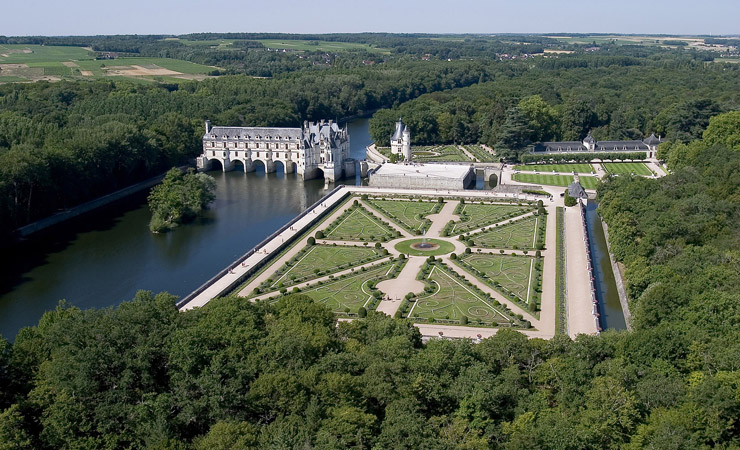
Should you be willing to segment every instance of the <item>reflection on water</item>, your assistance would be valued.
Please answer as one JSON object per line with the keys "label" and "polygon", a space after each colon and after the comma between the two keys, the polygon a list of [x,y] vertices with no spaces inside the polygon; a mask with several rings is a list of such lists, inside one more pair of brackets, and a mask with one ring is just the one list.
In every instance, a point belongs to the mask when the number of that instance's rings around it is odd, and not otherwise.
{"label": "reflection on water", "polygon": [[626,325],[613,272],[611,265],[606,242],[600,217],[597,212],[598,202],[588,201],[586,211],[587,225],[594,267],[596,293],[599,303],[600,323],[603,330],[612,329],[621,330],[626,329]]}
{"label": "reflection on water", "polygon": [[[4,260],[12,262],[6,270],[0,272],[0,335],[12,339],[21,327],[35,325],[44,312],[54,308],[61,298],[80,308],[111,306],[132,298],[138,290],[167,291],[180,296],[188,294],[284,224],[321,198],[325,191],[323,180],[303,181],[298,175],[281,173],[265,174],[264,169],[260,172],[245,174],[241,172],[210,172],[217,184],[216,200],[209,211],[194,223],[179,227],[174,232],[155,235],[148,231],[149,213],[144,192],[55,228],[44,236],[38,236],[20,246],[4,252]],[[365,146],[370,144],[367,119],[360,119],[349,124],[352,158],[364,159]]]}

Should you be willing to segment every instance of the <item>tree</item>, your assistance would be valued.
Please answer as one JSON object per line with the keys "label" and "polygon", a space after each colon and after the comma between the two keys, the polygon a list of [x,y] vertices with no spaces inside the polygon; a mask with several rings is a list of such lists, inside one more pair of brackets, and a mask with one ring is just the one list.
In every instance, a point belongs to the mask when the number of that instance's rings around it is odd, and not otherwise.
{"label": "tree", "polygon": [[518,107],[508,109],[506,119],[500,131],[498,140],[496,144],[496,150],[497,154],[505,158],[518,158],[518,156],[531,142],[532,131],[529,127],[529,122],[527,118]]}
{"label": "tree", "polygon": [[703,141],[706,146],[722,145],[728,148],[736,151],[740,151],[740,111],[733,111],[717,115],[709,119],[709,124],[702,134]]}
{"label": "tree", "polygon": [[215,180],[210,176],[203,174],[196,174],[191,168],[185,175],[178,168],[172,168],[166,175],[161,184],[154,187],[148,198],[149,206],[152,213],[150,224],[151,231],[156,232],[167,231],[182,223],[192,220],[204,209],[215,200]]}
{"label": "tree", "polygon": [[580,141],[586,137],[589,131],[599,125],[598,117],[590,102],[585,99],[579,98],[570,98],[563,103],[561,116],[562,120],[561,129],[561,136],[564,141]]}
{"label": "tree", "polygon": [[546,103],[539,95],[535,95],[522,99],[519,103],[517,107],[527,119],[529,128],[532,132],[530,139],[534,142],[548,141],[553,139],[557,136],[559,129],[559,119],[557,111]]}

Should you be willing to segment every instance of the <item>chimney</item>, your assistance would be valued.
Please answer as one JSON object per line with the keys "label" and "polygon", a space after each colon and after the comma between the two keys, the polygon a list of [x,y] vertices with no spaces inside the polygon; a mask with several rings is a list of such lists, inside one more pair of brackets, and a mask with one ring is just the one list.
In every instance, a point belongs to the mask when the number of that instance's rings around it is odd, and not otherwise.
{"label": "chimney", "polygon": [[208,120],[206,120],[205,123],[205,134],[209,134],[209,133],[211,129],[211,122]]}

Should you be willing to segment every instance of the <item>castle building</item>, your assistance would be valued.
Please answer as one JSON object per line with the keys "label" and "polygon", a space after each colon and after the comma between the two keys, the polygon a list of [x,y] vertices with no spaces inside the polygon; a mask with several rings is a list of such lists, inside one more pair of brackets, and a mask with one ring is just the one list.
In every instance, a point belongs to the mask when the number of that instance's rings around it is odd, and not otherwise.
{"label": "castle building", "polygon": [[576,153],[599,152],[645,152],[647,158],[656,158],[657,154],[657,146],[663,141],[654,134],[644,140],[614,141],[595,141],[590,132],[583,141],[543,142],[535,145],[532,151],[534,153]]}
{"label": "castle building", "polygon": [[401,155],[406,162],[411,162],[412,158],[411,144],[410,129],[403,123],[399,117],[399,121],[396,124],[396,128],[394,133],[391,137],[391,153]]}
{"label": "castle building", "polygon": [[323,120],[315,123],[305,122],[301,128],[257,127],[229,127],[211,126],[210,121],[205,121],[205,133],[203,137],[203,152],[197,159],[197,168],[202,171],[211,170],[217,161],[223,171],[229,171],[241,166],[245,172],[254,171],[259,164],[263,165],[266,173],[275,172],[278,166],[282,164],[285,174],[297,172],[305,180],[323,177],[328,182],[333,182],[342,178],[355,176],[355,161],[349,157],[350,147],[349,135],[346,127],[340,128],[336,122]]}

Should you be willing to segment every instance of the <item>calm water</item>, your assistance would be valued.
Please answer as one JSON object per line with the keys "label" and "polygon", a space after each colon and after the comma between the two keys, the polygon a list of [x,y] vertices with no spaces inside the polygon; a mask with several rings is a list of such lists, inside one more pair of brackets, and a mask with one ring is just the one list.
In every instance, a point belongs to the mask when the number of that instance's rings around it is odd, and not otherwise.
{"label": "calm water", "polygon": [[602,223],[597,211],[598,203],[590,200],[587,204],[587,225],[594,266],[596,292],[599,303],[600,322],[603,329],[612,329],[621,330],[626,329],[626,325],[613,272],[612,270]]}
{"label": "calm water", "polygon": [[[36,324],[43,313],[54,308],[61,298],[80,308],[113,306],[132,298],[138,290],[165,291],[181,296],[188,294],[321,197],[325,193],[323,179],[304,182],[296,175],[234,172],[209,172],[217,181],[216,201],[202,219],[163,235],[154,235],[148,231],[149,214],[145,193],[72,221],[5,253],[4,261],[13,261],[12,266],[0,273],[0,335],[12,339],[20,328]],[[359,119],[348,125],[352,157],[364,160],[365,146],[370,143],[367,119]],[[343,182],[354,184],[354,179]]]}

